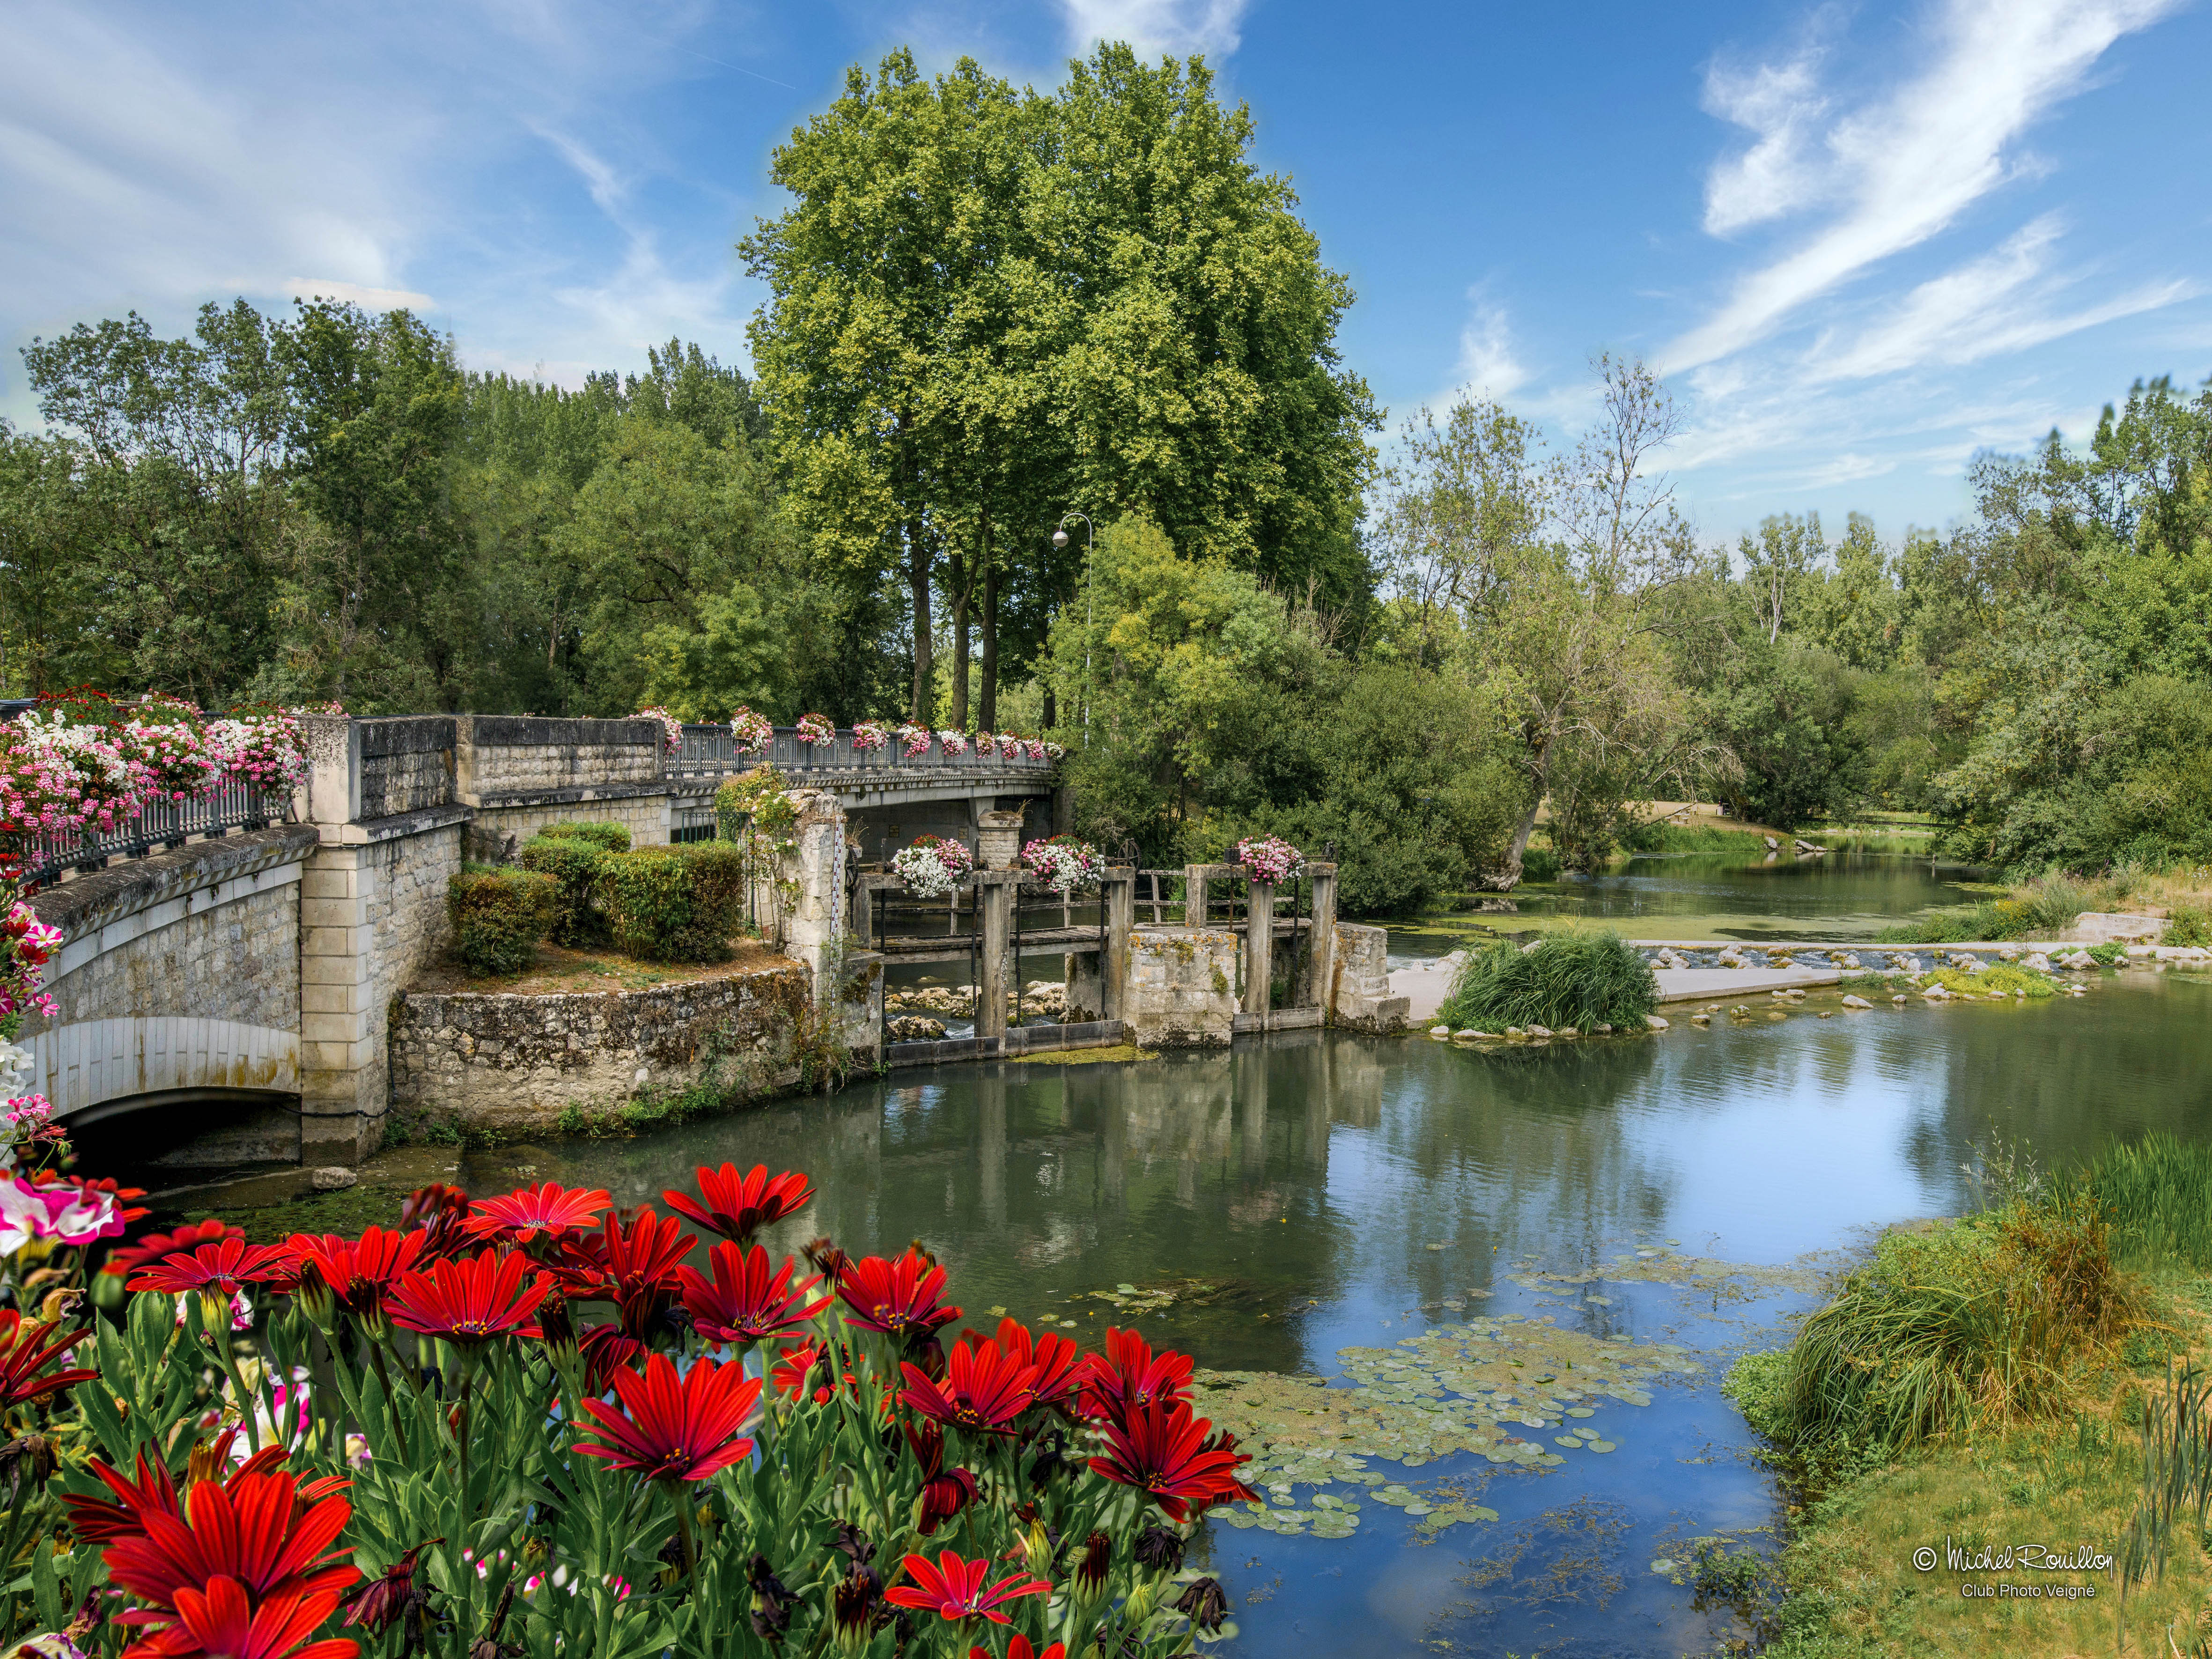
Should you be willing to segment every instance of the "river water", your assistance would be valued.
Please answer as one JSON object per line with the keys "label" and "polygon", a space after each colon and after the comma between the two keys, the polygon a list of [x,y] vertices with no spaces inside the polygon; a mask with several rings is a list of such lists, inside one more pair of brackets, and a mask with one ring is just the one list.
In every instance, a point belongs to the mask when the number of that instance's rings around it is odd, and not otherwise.
{"label": "river water", "polygon": [[[1317,1376],[1389,1402],[1387,1434],[1322,1448],[1367,1455],[1352,1480],[1322,1488],[1312,1460],[1280,1479],[1269,1530],[1210,1523],[1201,1557],[1240,1605],[1229,1653],[1679,1655],[1742,1632],[1729,1608],[1701,1606],[1677,1566],[1699,1536],[1770,1546],[1779,1499],[1717,1382],[1734,1353],[1778,1341],[1783,1317],[1813,1303],[1808,1279],[1736,1274],[1712,1264],[1831,1266],[1884,1223],[1959,1210],[1970,1142],[1994,1129],[2063,1163],[2086,1155],[2105,1134],[2206,1133],[2212,981],[2136,971],[2104,975],[2087,998],[1752,1018],[1630,1039],[1475,1052],[1425,1040],[1313,1033],[1121,1065],[996,1063],[925,1071],[648,1138],[477,1154],[467,1176],[487,1188],[513,1173],[608,1186],[622,1203],[653,1200],[700,1162],[806,1169],[821,1191],[812,1209],[768,1242],[781,1250],[823,1232],[857,1252],[927,1243],[978,1326],[1002,1310],[1093,1334],[1126,1322],[1217,1370]],[[1423,1433],[1407,1415],[1439,1403],[1433,1358],[1405,1376],[1373,1353],[1431,1336],[1526,1359],[1482,1409],[1556,1462],[1546,1468],[1451,1449],[1401,1465],[1378,1454]],[[1763,870],[1732,886],[1705,867],[1681,878],[1744,908],[1705,916],[1785,915]],[[1630,872],[1639,915],[1691,918],[1663,872]],[[1849,880],[1790,874],[1785,880],[1831,884],[1851,915],[1870,902]],[[1623,1354],[1637,1381],[1568,1385],[1608,1374],[1592,1352]],[[1436,1529],[1437,1510],[1454,1504],[1482,1514]],[[1416,933],[1398,948],[1426,954],[1433,939]],[[1554,1448],[1571,1428],[1597,1443]]]}

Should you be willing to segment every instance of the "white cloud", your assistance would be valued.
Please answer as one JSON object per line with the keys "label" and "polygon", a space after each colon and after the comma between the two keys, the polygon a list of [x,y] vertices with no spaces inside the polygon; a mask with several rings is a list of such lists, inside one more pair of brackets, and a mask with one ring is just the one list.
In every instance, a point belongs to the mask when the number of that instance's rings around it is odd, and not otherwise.
{"label": "white cloud", "polygon": [[427,295],[408,289],[368,286],[335,279],[297,276],[287,279],[281,286],[283,291],[296,299],[323,298],[349,302],[371,311],[386,311],[403,308],[417,312],[439,310],[436,301]]}
{"label": "white cloud", "polygon": [[1239,26],[1248,0],[1060,0],[1071,45],[1079,53],[1098,40],[1125,40],[1144,55],[1204,53],[1214,58],[1235,52],[1241,42]]}
{"label": "white cloud", "polygon": [[[1760,135],[1751,153],[1719,164],[1709,182],[1707,219],[1726,228],[1760,222],[1819,199],[1840,204],[1834,217],[1796,247],[1741,278],[1719,309],[1664,351],[1662,364],[1674,373],[1724,358],[1765,338],[1806,305],[1887,258],[1924,241],[1953,223],[1964,210],[2024,170],[2016,143],[2038,118],[2085,86],[2100,57],[2122,35],[2146,27],[2178,8],[2174,0],[1943,0],[1927,69],[1898,88],[1832,120],[1822,136],[1822,155],[1811,158],[1806,129],[1823,116],[1801,54],[1772,70],[1725,85],[1747,88],[1727,110]],[[1770,145],[1755,167],[1745,163]]]}
{"label": "white cloud", "polygon": [[1750,131],[1755,141],[1741,152],[1715,164],[1706,180],[1705,225],[1708,231],[1719,235],[1796,211],[1818,198],[1826,186],[1818,158],[1808,153],[1811,140],[1829,105],[1816,84],[1820,49],[1809,46],[1783,63],[1735,70],[1717,66],[1708,74],[1704,103],[1708,112]]}
{"label": "white cloud", "polygon": [[1479,289],[1469,289],[1470,313],[1460,336],[1455,386],[1465,391],[1501,400],[1529,381],[1533,373],[1516,356],[1507,315],[1503,306],[1481,298]]}

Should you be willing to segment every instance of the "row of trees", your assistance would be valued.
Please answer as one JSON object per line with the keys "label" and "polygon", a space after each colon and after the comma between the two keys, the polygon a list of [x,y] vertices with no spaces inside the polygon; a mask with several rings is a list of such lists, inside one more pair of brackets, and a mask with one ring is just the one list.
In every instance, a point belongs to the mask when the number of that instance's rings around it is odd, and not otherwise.
{"label": "row of trees", "polygon": [[1254,830],[1335,848],[1356,909],[1412,909],[1457,886],[1514,883],[1541,810],[1559,856],[1587,866],[1635,837],[1648,799],[1719,796],[1746,818],[1783,827],[1876,805],[1940,814],[1959,852],[2002,865],[2212,856],[2212,397],[2140,386],[2084,449],[1978,462],[1971,522],[1887,544],[1857,516],[1832,544],[1815,516],[1772,518],[1732,550],[1700,544],[1660,469],[1679,419],[1664,388],[1640,365],[1600,357],[1601,420],[1564,443],[1502,406],[1473,400],[1404,422],[1385,467],[1369,446],[1379,416],[1334,343],[1351,293],[1298,219],[1289,185],[1253,167],[1249,114],[1220,106],[1200,63],[1146,65],[1109,46],[1043,94],[961,66],[933,80],[896,53],[774,154],[791,206],[741,245],[770,294],[751,331],[756,380],[678,341],[573,391],[461,370],[451,343],[412,317],[310,300],[287,318],[208,307],[190,338],[161,340],[137,317],[81,326],[24,352],[45,429],[0,428],[0,684],[16,695],[88,682],[224,702],[337,698],[361,714],[445,708],[611,716],[656,702],[694,720],[755,708],[1054,731],[1069,745],[1091,836],[1154,860],[1212,856]]}

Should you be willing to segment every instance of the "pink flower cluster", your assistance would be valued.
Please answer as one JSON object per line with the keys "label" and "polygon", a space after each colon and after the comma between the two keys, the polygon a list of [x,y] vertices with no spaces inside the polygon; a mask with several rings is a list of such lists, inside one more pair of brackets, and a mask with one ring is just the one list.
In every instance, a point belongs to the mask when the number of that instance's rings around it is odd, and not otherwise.
{"label": "pink flower cluster", "polygon": [[0,727],[0,834],[75,833],[111,830],[154,800],[189,801],[234,780],[265,792],[289,789],[306,776],[307,759],[295,719],[282,711],[203,722],[196,710],[167,699],[149,699],[118,722],[73,720],[58,707],[33,712]]}
{"label": "pink flower cluster", "polygon": [[889,734],[884,723],[862,720],[852,727],[851,745],[854,752],[872,752],[887,746]]}
{"label": "pink flower cluster", "polygon": [[740,754],[757,754],[764,751],[772,741],[774,733],[769,720],[741,705],[732,715],[730,723],[735,750]]}
{"label": "pink flower cluster", "polygon": [[683,723],[665,708],[659,706],[649,706],[640,710],[631,718],[653,720],[661,726],[663,749],[671,754],[681,749],[683,738]]}
{"label": "pink flower cluster", "polygon": [[1103,858],[1094,847],[1070,835],[1031,840],[1022,850],[1022,863],[1043,884],[1066,896],[1097,884],[1105,869]]}
{"label": "pink flower cluster", "polygon": [[1276,883],[1285,879],[1304,862],[1299,849],[1273,836],[1244,839],[1237,843],[1235,860],[1244,867],[1252,881]]}
{"label": "pink flower cluster", "polygon": [[801,716],[796,725],[794,735],[799,741],[812,747],[834,744],[836,734],[836,727],[827,717],[817,713],[808,713]]}
{"label": "pink flower cluster", "polygon": [[0,1182],[0,1255],[11,1255],[32,1241],[54,1241],[74,1245],[123,1235],[125,1226],[113,1194],[98,1188],[64,1183],[40,1186],[21,1179]]}

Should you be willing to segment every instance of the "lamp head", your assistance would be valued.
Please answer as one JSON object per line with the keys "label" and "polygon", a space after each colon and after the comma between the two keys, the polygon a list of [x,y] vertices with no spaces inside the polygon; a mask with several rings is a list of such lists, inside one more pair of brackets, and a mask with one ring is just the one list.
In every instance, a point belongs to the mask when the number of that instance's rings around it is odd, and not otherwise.
{"label": "lamp head", "polygon": [[1068,544],[1069,538],[1065,528],[1055,530],[1051,538],[1054,546],[1057,549],[1065,549]]}

